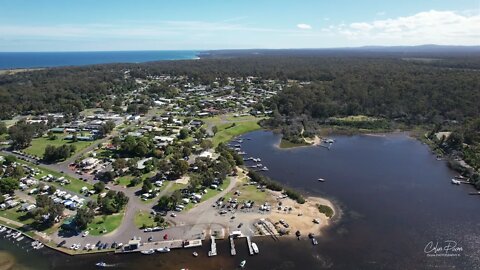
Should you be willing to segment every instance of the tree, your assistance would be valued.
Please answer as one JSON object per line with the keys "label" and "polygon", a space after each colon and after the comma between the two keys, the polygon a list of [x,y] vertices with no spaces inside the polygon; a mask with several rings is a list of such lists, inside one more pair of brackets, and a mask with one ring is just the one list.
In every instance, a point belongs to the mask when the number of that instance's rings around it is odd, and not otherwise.
{"label": "tree", "polygon": [[212,131],[214,135],[218,132],[218,128],[216,125],[212,127]]}
{"label": "tree", "polygon": [[204,139],[206,140],[202,140],[200,144],[200,147],[204,150],[205,150],[209,149],[213,147],[213,144],[211,140]]}
{"label": "tree", "polygon": [[87,228],[88,224],[92,222],[94,218],[94,210],[91,208],[87,207],[83,207],[79,209],[78,209],[74,219],[76,225],[79,230],[84,230]]}
{"label": "tree", "polygon": [[15,156],[11,155],[7,155],[6,157],[5,155],[4,165],[9,166],[16,162],[17,158]]}
{"label": "tree", "polygon": [[4,179],[0,179],[0,193],[3,194],[13,194],[15,190],[19,188],[19,182],[17,179],[11,178],[2,178]]}
{"label": "tree", "polygon": [[163,196],[159,198],[157,205],[158,208],[162,210],[169,210],[170,208],[169,206],[171,201],[170,198],[166,196]]}
{"label": "tree", "polygon": [[47,162],[55,162],[60,160],[64,160],[71,156],[75,151],[76,149],[75,145],[71,144],[70,145],[66,144],[57,147],[50,145],[46,146],[44,151],[43,160]]}
{"label": "tree", "polygon": [[149,191],[153,189],[153,185],[149,179],[145,179],[143,182],[142,188],[142,192],[144,193],[148,193]]}
{"label": "tree", "polygon": [[112,166],[115,171],[119,171],[127,167],[127,163],[125,159],[121,158],[119,158],[115,160],[112,164]]}
{"label": "tree", "polygon": [[8,131],[10,139],[12,140],[12,147],[15,149],[21,149],[25,148],[29,146],[34,136],[35,132],[34,128],[30,125],[23,121],[21,121],[14,125],[15,126],[10,127]]}
{"label": "tree", "polygon": [[189,134],[189,130],[185,128],[182,128],[179,133],[178,138],[181,140],[183,140],[187,138]]}
{"label": "tree", "polygon": [[7,127],[6,126],[5,122],[0,122],[0,135],[6,134],[8,131]]}
{"label": "tree", "polygon": [[103,171],[105,172],[98,173],[98,178],[103,182],[101,183],[105,182],[107,183],[113,181],[116,175],[113,171]]}
{"label": "tree", "polygon": [[19,179],[25,176],[25,171],[23,167],[21,166],[15,166],[11,174],[11,176],[17,179]]}
{"label": "tree", "polygon": [[188,162],[182,159],[174,159],[172,162],[172,167],[171,176],[175,178],[178,178],[185,174],[188,170],[189,167]]}
{"label": "tree", "polygon": [[96,193],[101,193],[105,188],[105,183],[100,181],[100,182],[95,183],[93,186]]}

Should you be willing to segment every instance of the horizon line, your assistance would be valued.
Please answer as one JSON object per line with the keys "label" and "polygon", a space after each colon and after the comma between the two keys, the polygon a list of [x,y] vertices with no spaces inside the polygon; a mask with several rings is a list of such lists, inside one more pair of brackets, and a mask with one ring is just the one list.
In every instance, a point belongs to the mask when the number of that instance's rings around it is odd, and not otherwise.
{"label": "horizon line", "polygon": [[0,53],[73,53],[96,52],[147,52],[170,51],[178,51],[203,52],[213,51],[254,50],[320,50],[343,49],[350,49],[373,48],[387,48],[406,47],[410,48],[417,47],[433,46],[438,47],[462,47],[467,48],[480,47],[480,45],[459,45],[451,44],[447,45],[437,44],[421,44],[417,45],[366,45],[362,46],[328,47],[309,47],[301,48],[297,47],[287,48],[227,48],[205,49],[143,49],[121,50],[74,50],[42,51],[0,51]]}

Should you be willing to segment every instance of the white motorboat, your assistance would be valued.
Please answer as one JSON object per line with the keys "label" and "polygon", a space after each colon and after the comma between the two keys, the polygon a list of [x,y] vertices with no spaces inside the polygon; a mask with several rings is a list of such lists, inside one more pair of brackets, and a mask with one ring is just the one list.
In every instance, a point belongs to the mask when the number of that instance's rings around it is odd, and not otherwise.
{"label": "white motorboat", "polygon": [[194,257],[198,257],[198,253],[196,252],[194,252],[192,253]]}
{"label": "white motorboat", "polygon": [[460,181],[455,179],[451,179],[451,183],[454,184],[459,185],[462,183]]}
{"label": "white motorboat", "polygon": [[318,178],[318,181],[321,182],[325,182],[325,179],[323,178]]}
{"label": "white motorboat", "polygon": [[314,245],[318,245],[318,241],[314,238],[312,238],[312,244]]}
{"label": "white motorboat", "polygon": [[158,248],[157,251],[158,252],[162,253],[166,253],[171,251],[170,248],[166,247],[162,248]]}
{"label": "white motorboat", "polygon": [[148,250],[142,250],[141,253],[145,255],[150,255],[156,252],[155,251],[154,249],[150,249]]}
{"label": "white motorboat", "polygon": [[21,236],[19,237],[15,240],[20,241],[24,239],[24,236]]}
{"label": "white motorboat", "polygon": [[246,264],[246,260],[244,260],[240,262],[240,267],[243,268],[244,268]]}
{"label": "white motorboat", "polygon": [[252,242],[251,245],[253,250],[255,254],[259,254],[259,250],[257,244]]}
{"label": "white motorboat", "polygon": [[108,265],[104,262],[99,262],[95,264],[97,267],[105,267]]}

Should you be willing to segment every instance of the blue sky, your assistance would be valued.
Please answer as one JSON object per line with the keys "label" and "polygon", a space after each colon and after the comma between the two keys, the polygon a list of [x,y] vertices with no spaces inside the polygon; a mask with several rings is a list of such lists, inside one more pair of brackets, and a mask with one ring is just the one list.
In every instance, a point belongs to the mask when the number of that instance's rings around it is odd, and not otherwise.
{"label": "blue sky", "polygon": [[480,45],[480,0],[429,0],[376,1],[276,0],[176,0],[162,1],[84,0],[80,1],[28,0],[0,0],[0,51],[85,51],[108,50],[160,50],[256,48],[315,48],[375,45],[412,45],[425,44]]}

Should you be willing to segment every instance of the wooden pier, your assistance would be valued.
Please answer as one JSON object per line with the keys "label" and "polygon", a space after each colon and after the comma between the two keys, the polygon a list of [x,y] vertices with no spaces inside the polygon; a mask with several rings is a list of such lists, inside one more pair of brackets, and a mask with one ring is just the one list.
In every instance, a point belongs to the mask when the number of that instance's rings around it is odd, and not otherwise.
{"label": "wooden pier", "polygon": [[249,236],[246,236],[247,243],[249,251],[250,256],[251,255],[254,255],[254,253],[253,249],[251,245],[251,240]]}
{"label": "wooden pier", "polygon": [[229,238],[230,242],[231,252],[232,257],[233,256],[237,255],[236,254],[234,239],[231,235]]}
{"label": "wooden pier", "polygon": [[211,249],[208,254],[209,257],[215,256],[217,255],[217,251],[216,247],[215,238],[214,236],[211,236]]}

